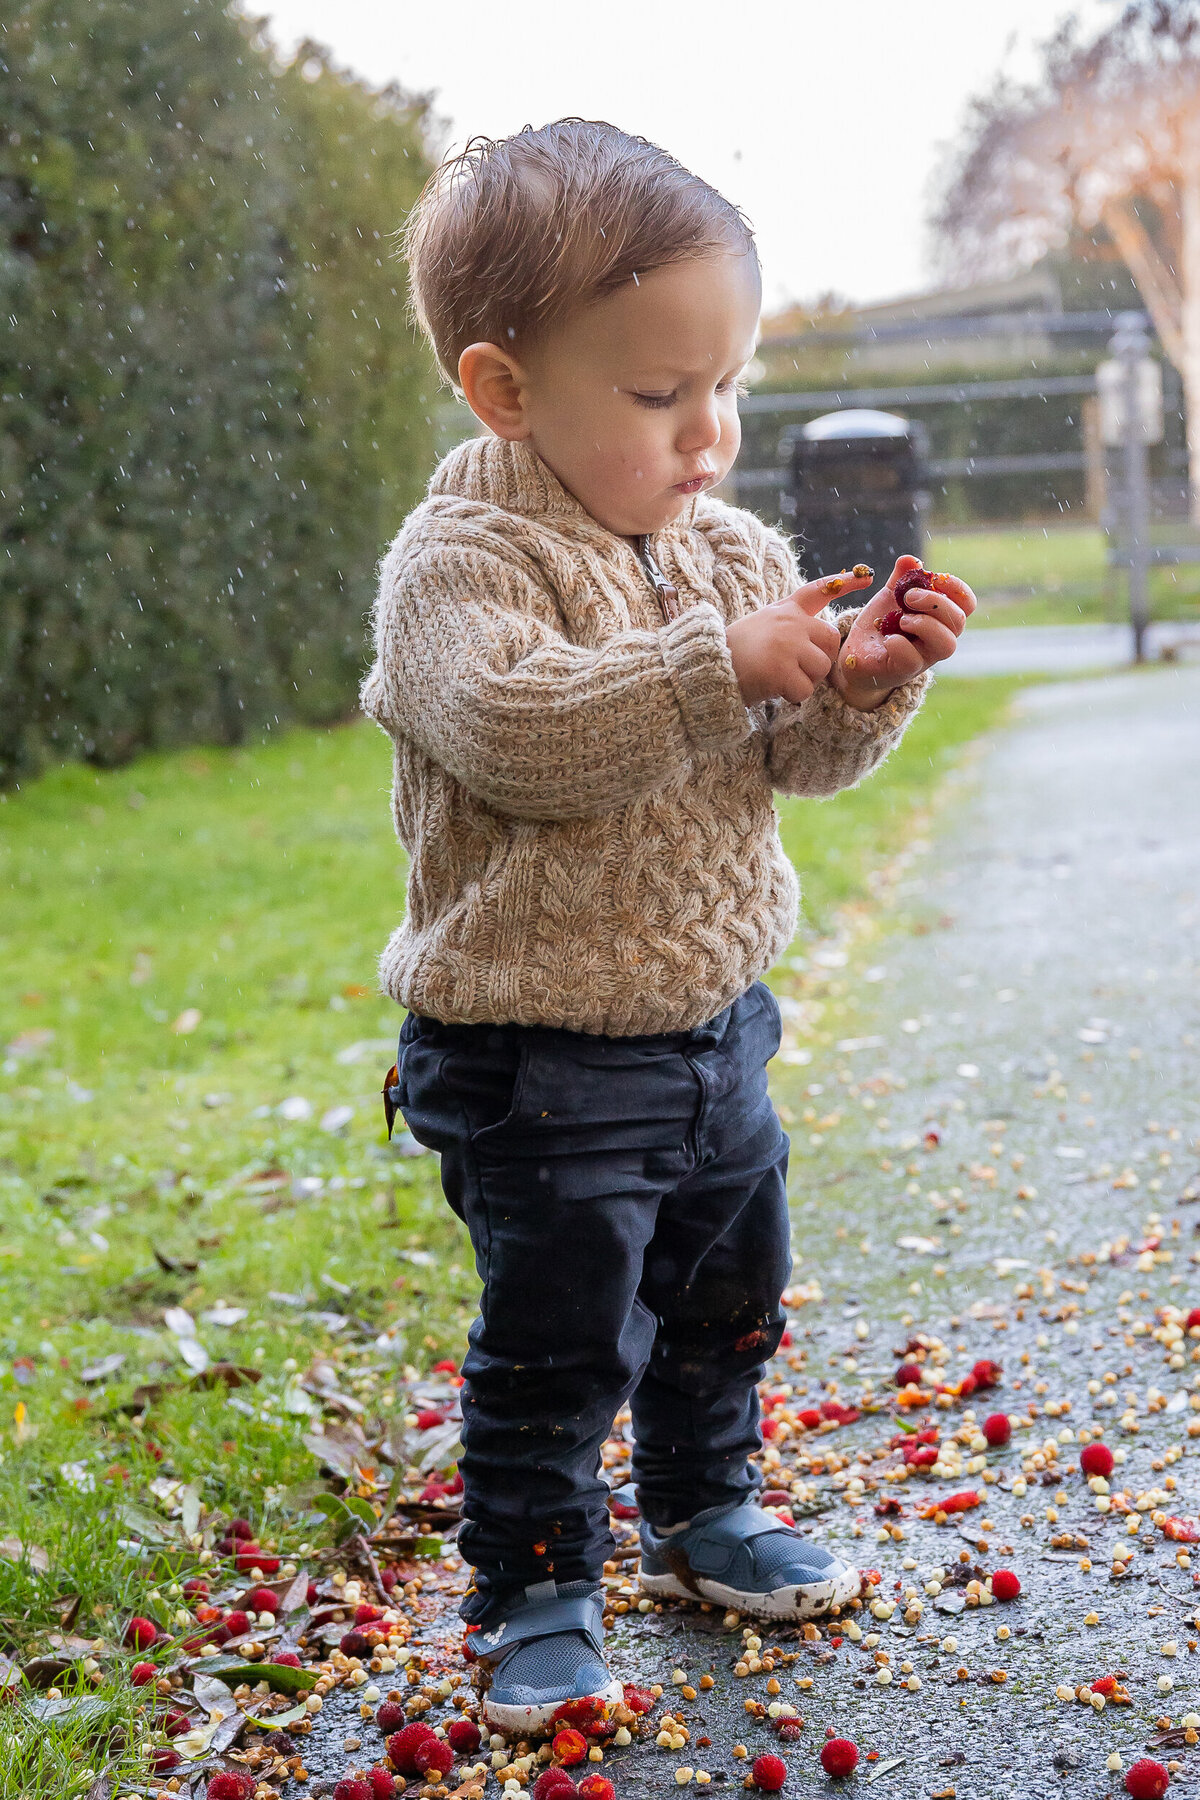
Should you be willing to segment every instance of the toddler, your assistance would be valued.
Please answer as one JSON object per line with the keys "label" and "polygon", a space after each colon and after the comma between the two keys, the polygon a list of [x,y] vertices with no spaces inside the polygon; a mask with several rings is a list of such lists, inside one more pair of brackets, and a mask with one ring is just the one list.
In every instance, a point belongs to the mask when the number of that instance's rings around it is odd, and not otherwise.
{"label": "toddler", "polygon": [[621,1406],[632,1406],[644,1591],[792,1621],[819,1614],[858,1593],[858,1572],[757,1505],[758,1383],[784,1329],[779,1297],[790,1274],[786,1137],[768,1099],[766,1066],[780,1044],[780,1011],[762,977],[795,932],[798,882],[780,844],[772,792],[827,797],[861,780],[895,745],[975,604],[968,587],[948,576],[909,594],[899,631],[879,631],[907,557],[862,610],[827,615],[829,596],[867,587],[871,571],[804,584],[782,535],[706,493],[728,475],[739,447],[738,380],[755,349],[761,287],[753,237],[740,212],[660,149],[605,124],[567,120],[499,142],[478,141],[435,174],[407,234],[416,309],[444,370],[484,429],[446,457],[383,561],[365,709],[393,738],[395,825],[410,857],[406,915],[381,958],[384,986],[407,1009],[390,1096],[418,1140],[440,1153],[444,1194],[469,1231],[483,1290],[464,1363],[461,1550],[475,1570],[463,1611],[489,1725],[518,1734],[545,1730],[569,1701],[599,1716],[622,1695],[604,1660],[600,1582],[611,1539],[599,1451]]}

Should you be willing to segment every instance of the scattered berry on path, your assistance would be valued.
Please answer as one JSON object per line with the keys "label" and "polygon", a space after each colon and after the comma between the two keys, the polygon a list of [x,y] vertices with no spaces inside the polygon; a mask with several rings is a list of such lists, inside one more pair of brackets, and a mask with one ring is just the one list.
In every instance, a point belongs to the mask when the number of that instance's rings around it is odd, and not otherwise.
{"label": "scattered berry on path", "polygon": [[834,1737],[828,1740],[822,1747],[820,1754],[820,1762],[826,1773],[835,1778],[848,1777],[858,1765],[859,1755],[857,1747],[850,1739]]}
{"label": "scattered berry on path", "polygon": [[787,1765],[780,1757],[765,1753],[756,1758],[751,1768],[751,1777],[756,1787],[765,1792],[776,1792],[782,1789],[786,1781],[787,1773]]}
{"label": "scattered berry on path", "polygon": [[615,1790],[611,1781],[601,1773],[591,1773],[581,1779],[577,1791],[581,1800],[615,1800]]}
{"label": "scattered berry on path", "polygon": [[387,1753],[397,1771],[407,1776],[414,1776],[422,1772],[415,1759],[417,1750],[424,1742],[436,1738],[430,1726],[415,1720],[387,1739]]}
{"label": "scattered berry on path", "polygon": [[552,1752],[561,1764],[571,1766],[583,1761],[587,1754],[588,1748],[587,1741],[581,1732],[569,1727],[558,1732],[552,1740]]}
{"label": "scattered berry on path", "polygon": [[124,1634],[124,1642],[127,1647],[143,1650],[152,1647],[158,1639],[158,1629],[152,1621],[144,1617],[136,1616],[130,1619]]}
{"label": "scattered berry on path", "polygon": [[257,1784],[254,1778],[240,1771],[220,1771],[209,1778],[206,1790],[206,1800],[252,1800]]}
{"label": "scattered berry on path", "polygon": [[386,1735],[394,1732],[400,1733],[405,1724],[406,1718],[403,1703],[389,1699],[384,1701],[376,1712],[375,1721],[380,1730]]}
{"label": "scattered berry on path", "polygon": [[571,1778],[561,1766],[554,1766],[545,1770],[537,1777],[532,1790],[533,1800],[561,1800],[562,1796],[571,1795],[577,1792],[575,1785]]}
{"label": "scattered berry on path", "polygon": [[454,1763],[454,1751],[447,1742],[431,1734],[431,1736],[416,1747],[413,1758],[419,1773],[436,1776],[445,1775]]}
{"label": "scattered berry on path", "polygon": [[999,1448],[1009,1443],[1012,1433],[1011,1423],[1007,1414],[998,1413],[989,1416],[984,1422],[983,1434],[990,1447]]}
{"label": "scattered berry on path", "polygon": [[481,1739],[480,1727],[472,1720],[461,1718],[451,1722],[447,1729],[446,1737],[453,1750],[460,1754],[468,1754],[478,1749]]}
{"label": "scattered berry on path", "polygon": [[1124,1785],[1132,1800],[1160,1800],[1167,1794],[1170,1778],[1168,1771],[1162,1764],[1151,1759],[1143,1759],[1134,1763],[1126,1773]]}
{"label": "scattered berry on path", "polygon": [[994,1572],[992,1579],[992,1592],[995,1599],[1001,1601],[1015,1600],[1021,1592],[1021,1583],[1015,1572],[1007,1569],[1001,1569]]}
{"label": "scattered berry on path", "polygon": [[1080,1467],[1085,1475],[1107,1478],[1114,1468],[1114,1456],[1108,1446],[1100,1442],[1094,1442],[1084,1447],[1080,1454]]}

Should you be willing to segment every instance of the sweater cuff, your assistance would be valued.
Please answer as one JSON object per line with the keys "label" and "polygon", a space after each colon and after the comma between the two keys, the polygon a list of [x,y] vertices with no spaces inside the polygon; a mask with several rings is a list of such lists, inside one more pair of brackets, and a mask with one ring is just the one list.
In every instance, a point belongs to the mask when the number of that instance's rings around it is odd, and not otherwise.
{"label": "sweater cuff", "polygon": [[922,702],[932,679],[931,671],[927,669],[892,691],[888,698],[873,710],[864,710],[850,706],[827,680],[818,687],[803,708],[805,724],[815,737],[826,739],[857,740],[864,748],[869,744],[887,743],[899,737]]}
{"label": "sweater cuff", "polygon": [[661,649],[687,734],[699,751],[714,752],[730,749],[750,736],[753,723],[740,692],[726,640],[724,620],[712,605],[703,602],[689,608],[659,632]]}

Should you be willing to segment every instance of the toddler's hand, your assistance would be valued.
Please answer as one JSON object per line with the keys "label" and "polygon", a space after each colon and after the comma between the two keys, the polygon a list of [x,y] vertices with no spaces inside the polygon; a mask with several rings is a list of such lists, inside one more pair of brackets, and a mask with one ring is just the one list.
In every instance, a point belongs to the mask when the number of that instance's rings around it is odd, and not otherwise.
{"label": "toddler's hand", "polygon": [[906,593],[897,631],[881,632],[880,621],[895,608],[893,589],[900,577],[922,565],[916,556],[899,557],[885,587],[864,606],[847,635],[829,680],[846,702],[865,711],[876,708],[893,690],[932,665],[950,658],[977,600],[966,583],[951,575],[937,575],[938,589],[913,588]]}
{"label": "toddler's hand", "polygon": [[808,582],[785,598],[767,605],[726,627],[726,638],[741,693],[747,707],[768,699],[781,699],[797,704],[804,702],[829,675],[839,651],[841,637],[835,624],[815,616],[838,594],[857,591],[871,582],[872,571],[857,575],[849,572]]}

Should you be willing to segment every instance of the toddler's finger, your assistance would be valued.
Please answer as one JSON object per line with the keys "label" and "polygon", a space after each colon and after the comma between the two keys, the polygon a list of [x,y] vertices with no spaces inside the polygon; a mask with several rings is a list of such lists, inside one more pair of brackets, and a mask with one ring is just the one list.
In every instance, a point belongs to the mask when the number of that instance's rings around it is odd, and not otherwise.
{"label": "toddler's finger", "polygon": [[867,564],[858,564],[854,568],[804,583],[789,597],[805,611],[814,616],[833,600],[841,595],[857,592],[870,585],[874,578],[874,572]]}
{"label": "toddler's finger", "polygon": [[956,634],[947,626],[928,614],[913,611],[903,614],[900,621],[900,631],[911,641],[917,643],[923,656],[930,663],[945,660],[953,654],[958,642]]}
{"label": "toddler's finger", "polygon": [[972,589],[963,581],[950,574],[940,574],[939,579],[939,591],[958,604],[965,617],[976,611],[977,601]]}
{"label": "toddler's finger", "polygon": [[912,589],[905,597],[904,606],[911,611],[935,617],[958,636],[963,631],[966,621],[966,612],[944,593],[921,589]]}

